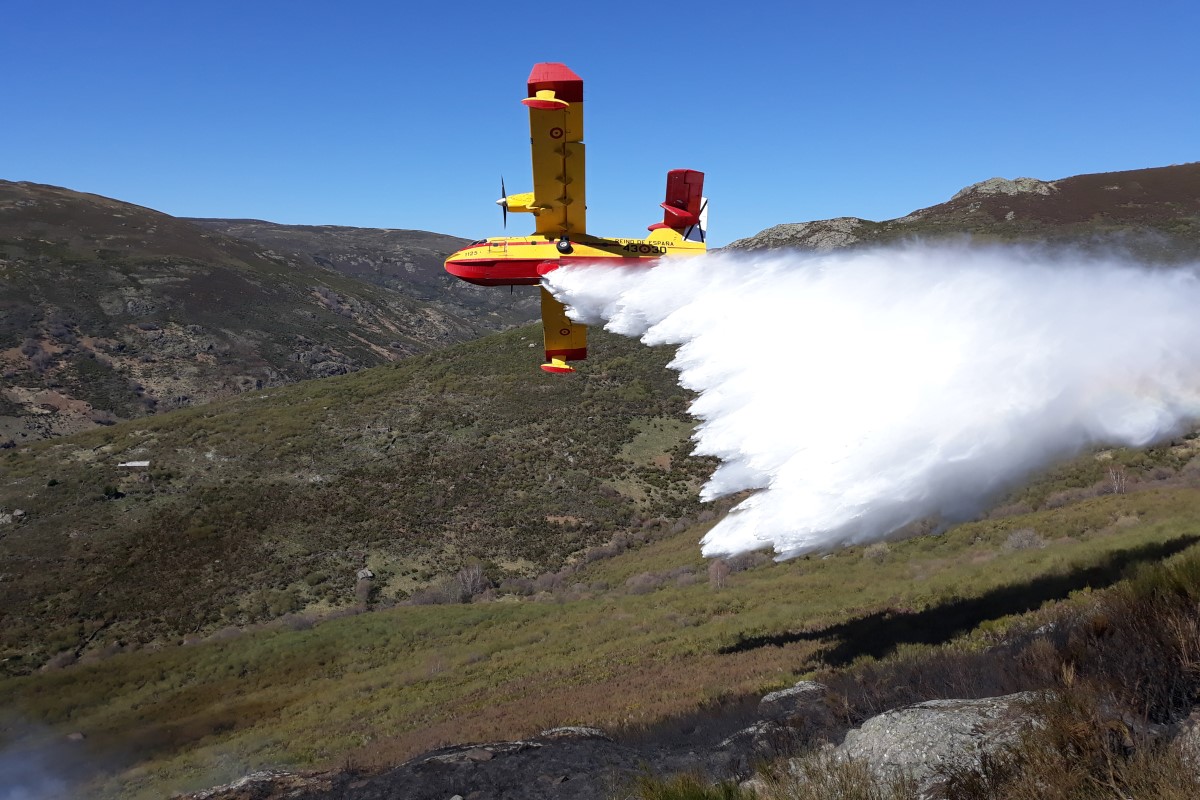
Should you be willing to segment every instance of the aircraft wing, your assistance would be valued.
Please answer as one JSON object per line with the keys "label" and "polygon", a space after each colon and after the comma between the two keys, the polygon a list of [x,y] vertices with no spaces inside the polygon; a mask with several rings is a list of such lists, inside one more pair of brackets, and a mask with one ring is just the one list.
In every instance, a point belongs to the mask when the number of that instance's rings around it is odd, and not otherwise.
{"label": "aircraft wing", "polygon": [[528,79],[528,97],[522,101],[530,110],[530,121],[533,179],[533,200],[528,203],[528,209],[536,213],[536,234],[558,239],[563,237],[572,238],[586,232],[585,182],[585,148],[583,142],[583,80],[562,63],[540,63],[535,65]]}

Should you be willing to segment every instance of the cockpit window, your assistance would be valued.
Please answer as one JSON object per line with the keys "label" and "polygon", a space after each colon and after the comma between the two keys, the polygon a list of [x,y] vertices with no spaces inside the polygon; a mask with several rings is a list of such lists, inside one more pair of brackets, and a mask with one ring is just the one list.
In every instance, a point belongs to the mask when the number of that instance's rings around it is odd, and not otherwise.
{"label": "cockpit window", "polygon": [[468,247],[474,247],[488,243],[486,238],[482,240],[478,240],[471,243]]}

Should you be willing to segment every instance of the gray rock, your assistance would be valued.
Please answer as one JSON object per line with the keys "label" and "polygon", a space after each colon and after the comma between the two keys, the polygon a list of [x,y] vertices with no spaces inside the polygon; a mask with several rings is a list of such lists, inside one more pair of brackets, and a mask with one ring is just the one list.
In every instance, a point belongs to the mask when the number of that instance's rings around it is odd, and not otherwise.
{"label": "gray rock", "polygon": [[903,776],[913,779],[923,796],[928,796],[941,781],[939,771],[949,768],[978,768],[983,754],[997,753],[1006,746],[1017,743],[1022,729],[1037,723],[1026,716],[1022,703],[1036,698],[1036,693],[1025,693],[975,700],[935,700],[887,712],[868,720],[858,729],[850,731],[842,744],[833,751],[834,759],[864,761],[875,779],[885,783]]}
{"label": "gray rock", "polygon": [[767,694],[760,701],[758,709],[760,715],[767,719],[784,717],[817,707],[823,712],[827,690],[825,686],[815,681],[800,681],[792,687]]}
{"label": "gray rock", "polygon": [[824,252],[851,245],[861,240],[855,231],[863,225],[863,220],[850,217],[838,218],[799,223],[786,223],[766,229],[751,237],[734,241],[728,245],[727,249],[748,251],[783,248],[796,248]]}
{"label": "gray rock", "polygon": [[1002,194],[1006,195],[1029,194],[1048,195],[1059,188],[1053,183],[1025,177],[1012,180],[996,177],[966,187],[955,194],[951,200],[956,200],[974,194],[989,195]]}
{"label": "gray rock", "polygon": [[710,762],[719,774],[743,778],[751,775],[755,764],[770,761],[796,753],[803,747],[802,732],[776,721],[763,720],[733,734],[722,741],[715,747]]}
{"label": "gray rock", "polygon": [[537,738],[542,739],[587,738],[596,738],[608,741],[614,741],[602,730],[594,727],[576,726],[562,726],[542,731]]}
{"label": "gray rock", "polygon": [[1200,776],[1200,720],[1195,719],[1195,712],[1193,717],[1184,722],[1182,728],[1172,743],[1180,752],[1184,760],[1191,768],[1195,772]]}

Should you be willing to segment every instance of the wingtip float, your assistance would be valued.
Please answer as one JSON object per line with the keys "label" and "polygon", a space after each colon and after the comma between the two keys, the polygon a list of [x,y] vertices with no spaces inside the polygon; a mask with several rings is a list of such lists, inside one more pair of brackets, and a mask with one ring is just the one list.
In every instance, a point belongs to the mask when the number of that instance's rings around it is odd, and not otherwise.
{"label": "wingtip float", "polygon": [[[560,63],[535,64],[528,80],[528,96],[520,102],[530,109],[533,191],[506,195],[497,200],[507,221],[507,213],[531,213],[535,219],[535,232],[529,236],[495,237],[479,240],[450,255],[445,264],[447,272],[465,281],[484,286],[539,285],[543,275],[565,264],[590,264],[619,267],[639,264],[665,257],[699,255],[706,251],[707,201],[702,195],[704,174],[698,171],[682,169],[668,171],[662,221],[649,226],[650,235],[643,239],[598,237],[587,233],[585,191],[585,147],[583,140],[583,81],[571,69]],[[587,357],[587,327],[569,319],[564,306],[542,287],[541,304],[546,361],[540,368],[549,373],[573,373],[570,363]]]}

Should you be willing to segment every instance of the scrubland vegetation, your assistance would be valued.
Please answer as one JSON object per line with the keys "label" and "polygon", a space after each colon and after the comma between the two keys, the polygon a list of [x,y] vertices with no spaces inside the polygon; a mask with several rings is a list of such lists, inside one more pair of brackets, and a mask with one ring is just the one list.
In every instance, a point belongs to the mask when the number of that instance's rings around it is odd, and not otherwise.
{"label": "scrubland vegetation", "polygon": [[[494,585],[557,570],[570,555],[650,519],[694,516],[700,508],[695,493],[710,465],[688,457],[686,397],[663,368],[668,354],[610,337],[598,337],[599,358],[588,381],[547,383],[536,370],[540,334],[524,329],[402,364],[184,410],[60,440],[0,452],[0,510],[25,511],[20,523],[0,528],[0,557],[7,566],[0,587],[0,666],[17,675],[57,659],[166,643],[298,613],[317,615],[341,608],[395,604],[476,563]],[[364,566],[376,575],[365,598],[354,576]],[[148,470],[121,468],[118,463],[148,459]]]}
{"label": "scrubland vegetation", "polygon": [[[1171,625],[1151,627],[1156,611],[1129,611],[1142,597],[1163,597],[1164,608],[1186,608],[1192,597],[1186,587],[1190,568],[1179,566],[1169,580],[1140,570],[1197,542],[1194,489],[1165,486],[1094,497],[1066,506],[962,525],[944,534],[891,542],[883,556],[860,547],[778,564],[753,556],[729,563],[721,576],[699,557],[696,542],[708,522],[683,527],[654,523],[617,537],[565,569],[543,573],[528,584],[482,590],[471,604],[409,605],[311,623],[295,616],[254,632],[225,629],[189,646],[143,650],[0,682],[0,704],[56,732],[85,731],[89,752],[112,769],[97,795],[156,797],[166,789],[200,788],[266,765],[388,764],[443,743],[516,737],[559,724],[592,724],[634,737],[675,715],[718,709],[814,673],[833,688],[837,715],[848,726],[895,705],[943,696],[972,697],[1060,685],[1068,674],[1079,688],[1131,675],[1122,703],[1145,697],[1136,717],[1158,721],[1178,713],[1196,675],[1169,653]],[[1026,530],[1038,531],[1046,546],[1012,549],[1010,538]],[[1107,593],[1095,592],[1131,573],[1137,580]],[[1160,672],[1137,675],[1142,653]]]}
{"label": "scrubland vegetation", "polygon": [[[1200,736],[1185,733],[1200,694],[1200,552],[1192,535],[1176,543],[1187,550],[1162,563],[1143,549],[1144,562],[1130,552],[1113,554],[1101,571],[1119,567],[1125,578],[1110,587],[1107,580],[1088,581],[1105,589],[1085,590],[1022,615],[987,621],[969,633],[932,645],[905,645],[882,658],[860,657],[841,669],[821,668],[813,676],[830,688],[829,704],[844,724],[851,727],[885,710],[931,699],[989,697],[1020,692],[1032,693],[1021,705],[1029,723],[1016,742],[983,759],[978,768],[945,767],[939,795],[956,800],[1090,800],[1094,798],[1189,798],[1200,796]],[[914,800],[922,795],[904,775],[884,779],[871,773],[863,762],[836,760],[818,750],[791,760],[762,765],[762,778],[757,792],[730,783],[714,784],[700,776],[642,779],[634,795],[645,800],[809,800]],[[956,616],[953,602],[928,608],[930,622],[943,615]],[[1004,594],[989,591],[984,600]]]}
{"label": "scrubland vegetation", "polygon": [[[78,730],[87,736],[75,749],[92,773],[91,796],[147,798],[212,785],[264,766],[386,765],[444,743],[517,737],[560,724],[599,725],[621,736],[647,736],[676,716],[736,709],[746,699],[812,675],[832,686],[836,717],[848,726],[895,705],[936,697],[978,697],[1029,688],[1055,688],[1084,715],[1122,702],[1133,717],[1165,725],[1191,696],[1196,669],[1169,650],[1190,635],[1178,610],[1194,600],[1183,565],[1168,573],[1138,572],[1200,542],[1200,442],[1189,437],[1153,450],[1088,453],[1003,499],[988,517],[934,535],[936,520],[912,526],[903,539],[775,563],[763,552],[706,562],[696,543],[725,507],[698,505],[695,492],[712,464],[688,457],[686,399],[663,366],[668,354],[601,334],[587,381],[546,382],[535,373],[536,333],[523,329],[387,368],[265,392],[1,453],[0,509],[25,513],[0,530],[2,664],[0,705],[41,730],[17,746],[34,748]],[[1050,755],[1035,742],[982,776],[957,776],[961,784],[1013,787]],[[1113,769],[1171,770],[1171,750],[1139,746],[1112,761]],[[1080,742],[1082,765],[1113,752]],[[115,466],[135,458],[151,460],[145,473]],[[1150,653],[1165,672],[1146,671],[1138,653]],[[644,791],[675,791],[650,781]],[[1137,783],[1121,771],[1116,786]]]}

